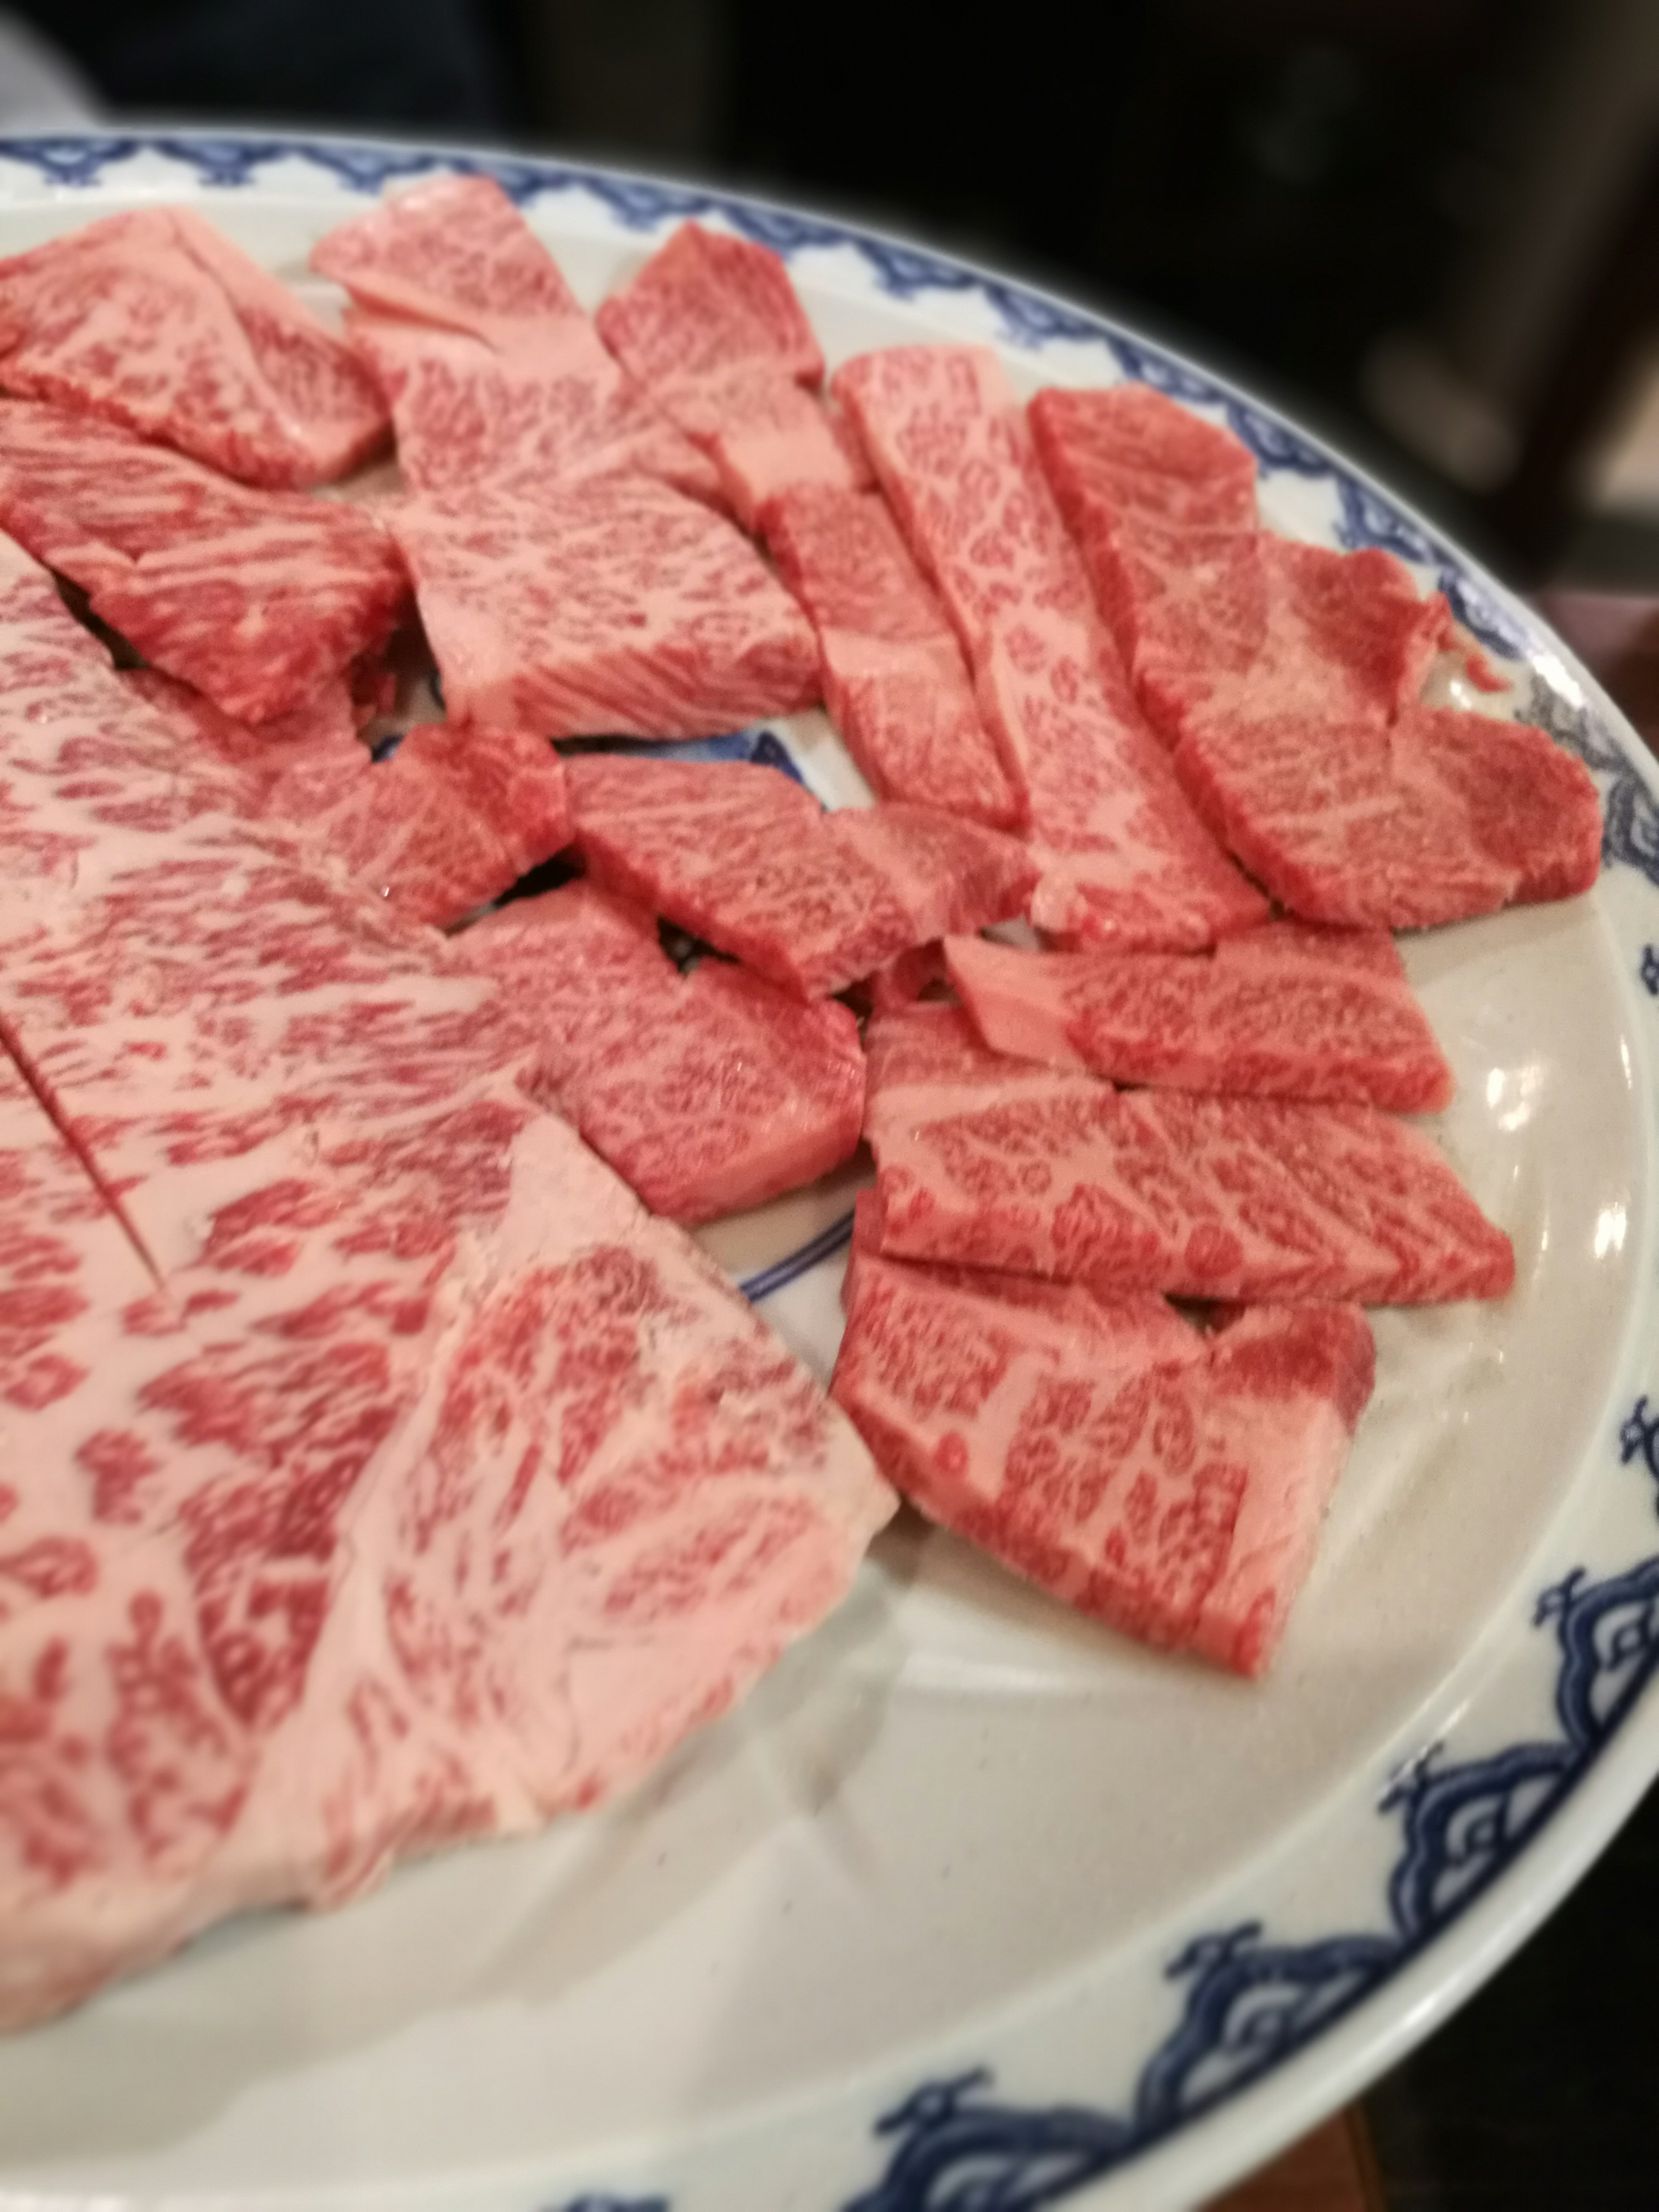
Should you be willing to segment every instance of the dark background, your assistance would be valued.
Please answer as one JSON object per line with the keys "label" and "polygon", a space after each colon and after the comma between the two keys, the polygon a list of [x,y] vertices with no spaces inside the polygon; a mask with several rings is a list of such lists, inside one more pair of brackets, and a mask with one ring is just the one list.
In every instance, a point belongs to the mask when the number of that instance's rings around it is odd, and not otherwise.
{"label": "dark background", "polygon": [[[837,207],[1048,281],[1190,345],[1328,430],[1526,586],[1659,592],[1659,453],[1650,504],[1598,495],[1589,464],[1659,369],[1659,0],[1015,0],[994,15],[903,0],[843,0],[816,9],[775,0],[198,0],[37,2],[25,15],[71,60],[104,113],[400,131],[580,152]],[[1659,1968],[1659,1799],[1652,1800],[1557,1918],[1486,1992],[1367,2100],[1370,2127],[1393,2212],[1547,2212],[1659,2205],[1650,2083],[1657,2050],[1648,1999]]]}

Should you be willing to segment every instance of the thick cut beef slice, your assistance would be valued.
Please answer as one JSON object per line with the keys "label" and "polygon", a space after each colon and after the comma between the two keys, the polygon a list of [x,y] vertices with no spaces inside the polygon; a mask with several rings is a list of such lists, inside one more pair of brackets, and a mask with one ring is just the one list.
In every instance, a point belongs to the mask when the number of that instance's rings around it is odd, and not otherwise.
{"label": "thick cut beef slice", "polygon": [[[163,1282],[146,1296],[129,1267],[41,1243],[22,1264],[106,1305],[58,1307],[46,1343],[8,1337],[4,1526],[26,1535],[0,1626],[0,1696],[14,1716],[0,1799],[0,2022],[14,2026],[60,2008],[240,1905],[347,1898],[402,1855],[466,1836],[521,1831],[618,1787],[732,1696],[837,1597],[891,1501],[853,1436],[726,1283],[526,1094],[531,1038],[493,988],[447,965],[437,943],[331,878],[301,835],[228,811],[239,774],[140,710],[40,574],[5,552],[0,580],[1,1031]],[[96,1314],[112,1331],[94,1369],[96,1405],[73,1396]]]}
{"label": "thick cut beef slice", "polygon": [[388,421],[372,380],[349,351],[276,282],[189,209],[151,208],[112,216],[0,263],[0,389],[91,412],[259,486],[294,489],[339,477],[384,441]]}
{"label": "thick cut beef slice", "polygon": [[249,489],[110,424],[59,408],[16,401],[0,403],[0,523],[34,556],[85,589],[94,611],[158,667],[197,688],[231,717],[258,724],[310,701],[359,654],[381,642],[408,600],[408,582],[395,545],[373,516],[343,501]]}
{"label": "thick cut beef slice", "polygon": [[857,1148],[864,1111],[864,1060],[854,1017],[840,1005],[803,1003],[745,970],[708,958],[683,977],[660,948],[651,915],[580,882],[489,915],[457,941],[459,957],[501,981],[546,1036],[558,1102],[584,1137],[654,1211],[690,1224],[756,1205],[825,1174]]}
{"label": "thick cut beef slice", "polygon": [[860,450],[812,392],[823,376],[823,356],[781,258],[769,248],[687,222],[596,312],[597,326],[604,341],[695,444],[712,455],[738,520],[753,528],[768,499],[790,486],[817,483],[851,492],[870,482]]}
{"label": "thick cut beef slice", "polygon": [[553,738],[613,733],[681,738],[715,734],[813,703],[820,695],[817,646],[809,622],[732,525],[659,481],[622,474],[597,476],[526,499],[485,489],[400,503],[387,521],[414,574],[420,611],[441,673],[447,710],[453,721],[483,726],[534,729]]}
{"label": "thick cut beef slice", "polygon": [[1437,1111],[1452,1097],[1451,1073],[1411,991],[1395,943],[1386,931],[1334,931],[1280,921],[1243,934],[1200,954],[1032,952],[973,937],[951,938],[945,949],[950,977],[982,1038],[997,1050],[1063,1068],[1085,1068],[1122,1082],[1220,1093],[1363,1103],[1401,1112]]}
{"label": "thick cut beef slice", "polygon": [[1352,1298],[1368,1303],[1422,1303],[1506,1293],[1515,1272],[1510,1240],[1483,1217],[1433,1143],[1418,1129],[1368,1107],[1197,1096],[1175,1091],[1119,1091],[1094,1076],[1004,1060],[1006,1088],[998,1089],[996,1059],[940,1018],[958,1010],[923,1007],[871,1024],[866,1130],[877,1160],[882,1250],[893,1256],[953,1261],[1189,1297],[1231,1299]]}
{"label": "thick cut beef slice", "polygon": [[357,736],[357,714],[349,684],[344,676],[332,680],[299,707],[254,726],[225,714],[204,695],[153,668],[136,667],[118,672],[121,688],[143,702],[149,714],[175,730],[185,742],[198,744],[227,763],[252,772],[266,782],[325,743],[332,753]]}
{"label": "thick cut beef slice", "polygon": [[840,736],[878,798],[926,805],[1000,829],[1022,827],[1026,810],[1023,791],[1008,773],[981,717],[961,646],[879,495],[819,485],[794,487],[769,501],[763,520],[767,542],[784,578],[818,627],[826,704]]}
{"label": "thick cut beef slice", "polygon": [[930,810],[898,806],[824,814],[807,793],[773,768],[748,763],[686,763],[592,754],[568,763],[578,843],[592,877],[805,998],[842,990],[905,951],[957,928],[978,927],[1021,911],[1035,875],[1029,854],[1016,841]]}
{"label": "thick cut beef slice", "polygon": [[1144,720],[1109,635],[1094,608],[1086,575],[1036,459],[1027,428],[994,355],[980,348],[916,346],[863,355],[839,369],[833,386],[858,425],[878,476],[919,562],[935,583],[974,672],[981,715],[1029,798],[1030,841],[1046,872],[1032,908],[1039,925],[1125,947],[1197,948],[1266,918],[1265,903],[1221,850],[1180,787],[1165,750]]}
{"label": "thick cut beef slice", "polygon": [[634,468],[708,499],[718,497],[719,475],[610,356],[547,250],[499,186],[488,178],[449,177],[422,185],[335,228],[313,249],[312,265],[344,285],[354,301],[347,333],[392,404],[403,477],[414,490],[435,491],[486,479],[526,489],[598,471]]}
{"label": "thick cut beef slice", "polygon": [[1375,1352],[1365,1317],[1355,1306],[1313,1304],[1245,1310],[1212,1336],[1188,1328],[1184,1347],[1148,1346],[1132,1309],[1120,1345],[1112,1343],[1108,1306],[1082,1318],[1007,1300],[993,1289],[860,1254],[832,1389],[891,1480],[928,1514],[1045,1589],[1124,1633],[1255,1675],[1268,1665],[1312,1560],[1325,1509],[1373,1383]]}

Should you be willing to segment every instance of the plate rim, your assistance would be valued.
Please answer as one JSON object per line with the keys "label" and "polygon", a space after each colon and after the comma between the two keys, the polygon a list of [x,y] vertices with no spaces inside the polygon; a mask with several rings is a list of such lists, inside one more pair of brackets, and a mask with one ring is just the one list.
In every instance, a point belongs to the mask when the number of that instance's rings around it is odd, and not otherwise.
{"label": "plate rim", "polygon": [[[927,2212],[953,2170],[996,2168],[1010,2212],[1041,2203],[1119,2208],[1187,2201],[1248,2170],[1395,2063],[1463,2002],[1537,1927],[1604,1849],[1659,1770],[1659,1706],[1647,1692],[1659,1665],[1659,1549],[1609,1575],[1576,1568],[1540,1594],[1534,1626],[1554,1626],[1561,1652],[1553,1691],[1565,1756],[1564,1785],[1501,1850],[1467,1895],[1358,1995],[1164,2125],[1091,2107],[1004,2101],[983,2070],[920,2086],[892,2108],[861,2104],[867,2152],[887,2168],[842,2212]],[[493,174],[520,204],[574,188],[600,201],[623,228],[643,239],[668,220],[712,214],[786,254],[816,245],[854,246],[884,295],[908,301],[935,289],[977,292],[998,312],[1004,339],[1035,354],[1054,337],[1099,343],[1119,372],[1225,413],[1263,467],[1336,480],[1343,544],[1379,544],[1431,570],[1468,629],[1500,652],[1548,653],[1580,699],[1577,734],[1557,721],[1551,732],[1611,777],[1603,867],[1626,861],[1659,888],[1659,769],[1628,720],[1543,617],[1323,433],[1309,433],[1244,384],[1123,318],[949,251],[766,195],[574,158],[409,137],[143,125],[135,128],[0,135],[0,161],[31,167],[62,204],[107,183],[110,167],[149,154],[185,164],[205,191],[258,185],[266,165],[295,158],[326,172],[348,192],[370,196],[389,181],[446,169]],[[1382,1796],[1378,1811],[1456,1799],[1456,1782],[1488,1788],[1507,1754],[1553,1747],[1520,1743],[1435,1770],[1431,1751]],[[634,2194],[578,2196],[562,2212],[683,2212],[678,2183],[655,2158]],[[1197,1988],[1224,1991],[1231,1968],[1260,1960],[1260,1927],[1195,1938]],[[1644,1391],[1617,1432],[1617,1464],[1638,1462],[1659,1486],[1659,1419]],[[1217,2031],[1203,2057],[1224,2052],[1229,2008],[1188,2005],[1181,2027]],[[1593,1443],[1538,1548],[1553,1550],[1599,1445]],[[750,2121],[739,2114],[714,2136],[734,2143],[768,2131],[770,2100]],[[1022,2176],[1069,2154],[1077,2170],[1022,2195]],[[1649,1124],[1659,1088],[1650,1035],[1640,1045]],[[1639,980],[1659,999],[1659,941],[1644,948]],[[1180,2033],[1152,2051],[1137,2082],[1138,2107],[1150,2072]],[[1642,1372],[1659,1402],[1659,1358],[1650,1352]],[[851,2116],[840,2089],[808,2100]],[[1629,1360],[1621,1365],[1604,1419],[1622,1401]],[[1626,1638],[1618,1653],[1597,1643],[1610,1621]],[[1018,2006],[1023,2016],[1043,2009],[1041,1988]],[[0,208],[17,204],[0,168]]]}

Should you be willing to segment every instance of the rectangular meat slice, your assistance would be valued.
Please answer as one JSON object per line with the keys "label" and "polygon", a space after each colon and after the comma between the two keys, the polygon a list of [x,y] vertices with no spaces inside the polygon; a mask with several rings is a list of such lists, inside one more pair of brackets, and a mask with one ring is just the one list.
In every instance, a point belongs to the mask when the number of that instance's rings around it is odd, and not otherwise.
{"label": "rectangular meat slice", "polygon": [[1050,1593],[1128,1635],[1255,1676],[1269,1664],[1314,1555],[1324,1512],[1374,1382],[1374,1346],[1364,1316],[1355,1306],[1311,1304],[1244,1310],[1207,1336],[1179,1322],[1185,1345],[1148,1344],[1133,1305],[1115,1343],[1107,1305],[1067,1315],[1006,1300],[991,1287],[860,1255],[832,1387],[889,1477],[926,1512]]}
{"label": "rectangular meat slice", "polygon": [[186,681],[235,719],[258,724],[305,703],[387,634],[408,601],[408,581],[394,544],[373,515],[342,501],[248,489],[110,424],[62,409],[14,400],[0,404],[0,524],[39,559],[85,589],[94,612],[162,671]]}
{"label": "rectangular meat slice", "polygon": [[713,458],[735,514],[746,527],[757,527],[767,500],[791,485],[816,484],[853,492],[871,481],[860,448],[814,393],[823,375],[823,355],[778,254],[757,242],[719,234],[690,221],[680,226],[638,271],[600,304],[594,319],[605,343],[693,442]]}
{"label": "rectangular meat slice", "polygon": [[826,707],[842,740],[878,798],[926,805],[1003,830],[1022,827],[1026,811],[1023,788],[1007,771],[981,718],[962,647],[879,495],[816,484],[793,487],[769,501],[763,518],[767,543],[785,580],[818,628]]}
{"label": "rectangular meat slice", "polygon": [[1396,946],[1386,930],[1335,932],[1281,921],[1226,940],[1206,954],[1032,952],[972,937],[951,938],[945,947],[949,975],[983,1040],[998,1051],[1061,1068],[1086,1069],[1122,1083],[1241,1095],[1360,1103],[1407,1113],[1436,1111],[1450,1102],[1452,1074],[1410,989]]}
{"label": "rectangular meat slice", "polygon": [[459,725],[533,729],[553,738],[593,734],[690,737],[716,734],[814,703],[820,695],[817,644],[807,618],[732,524],[667,486],[641,476],[594,476],[523,499],[489,488],[398,503],[386,520],[413,573],[422,617],[441,672],[448,716]]}
{"label": "rectangular meat slice", "polygon": [[591,875],[607,888],[664,916],[803,998],[839,991],[905,951],[959,928],[979,927],[1021,911],[1036,874],[1026,849],[1012,839],[951,817],[905,805],[824,812],[801,787],[767,765],[737,762],[679,762],[593,754],[568,763],[578,844]]}
{"label": "rectangular meat slice", "polygon": [[152,207],[112,215],[0,263],[0,390],[89,412],[255,485],[291,489],[340,477],[385,441],[389,422],[373,380],[352,355],[301,302],[191,209]]}
{"label": "rectangular meat slice", "polygon": [[1600,809],[1589,772],[1530,726],[1417,703],[1432,655],[1454,641],[1449,612],[1440,593],[1420,597],[1403,565],[1375,548],[1342,554],[1261,531],[1243,498],[1248,454],[1228,434],[1145,388],[1127,384],[1104,391],[1040,392],[1030,410],[1036,446],[1152,720],[1171,744],[1180,781],[1212,831],[1279,901],[1306,919],[1359,926],[1419,927],[1585,889],[1598,872]]}
{"label": "rectangular meat slice", "polygon": [[[498,993],[327,873],[297,834],[227,813],[240,774],[142,714],[40,574],[0,549],[0,1027],[162,1280],[147,1294],[83,1241],[68,1255],[113,1334],[95,1371],[96,1406],[67,1397],[88,1314],[59,1312],[49,1342],[0,1346],[9,1359],[4,1525],[28,1540],[0,1623],[0,1698],[16,1718],[0,1803],[0,2025],[40,2018],[243,1905],[341,1901],[399,1856],[465,1836],[522,1831],[617,1787],[729,1699],[837,1597],[891,1501],[853,1436],[726,1283],[526,1094],[530,1040]],[[39,1265],[69,1280],[46,1241]]]}
{"label": "rectangular meat slice", "polygon": [[[1402,1304],[1504,1295],[1514,1280],[1510,1240],[1483,1217],[1433,1143],[1418,1129],[1367,1107],[1197,1096],[1174,1091],[1118,1091],[1096,1077],[1013,1063],[1007,1089],[999,1090],[988,1053],[967,1054],[951,1068],[952,1035],[923,1010],[872,1023],[866,1130],[876,1158],[882,1251],[893,1256],[954,1261],[1188,1297],[1244,1300],[1316,1297]],[[927,1075],[881,1052],[884,1032],[917,1024]]]}
{"label": "rectangular meat slice", "polygon": [[522,489],[598,471],[637,469],[709,501],[720,495],[714,465],[684,437],[609,354],[549,252],[495,180],[478,176],[436,178],[333,229],[312,250],[312,266],[344,286],[354,302],[347,335],[391,403],[404,480],[416,491],[439,491],[486,479]]}
{"label": "rectangular meat slice", "polygon": [[855,1151],[862,1130],[865,1060],[854,1015],[840,1005],[802,1002],[744,969],[707,958],[683,977],[661,948],[651,915],[580,882],[486,916],[456,941],[459,958],[501,982],[545,1036],[557,1101],[584,1138],[654,1212],[691,1224],[757,1205],[824,1175]]}
{"label": "rectangular meat slice", "polygon": [[833,387],[858,425],[878,476],[920,563],[936,585],[974,672],[981,711],[1007,763],[1023,778],[1029,795],[1030,841],[1046,871],[1032,911],[1038,926],[1123,947],[1195,949],[1266,918],[1266,904],[1221,850],[1180,787],[1165,750],[1146,725],[1091,596],[1086,576],[1031,449],[1030,434],[994,355],[975,347],[912,346],[863,355],[838,370]]}

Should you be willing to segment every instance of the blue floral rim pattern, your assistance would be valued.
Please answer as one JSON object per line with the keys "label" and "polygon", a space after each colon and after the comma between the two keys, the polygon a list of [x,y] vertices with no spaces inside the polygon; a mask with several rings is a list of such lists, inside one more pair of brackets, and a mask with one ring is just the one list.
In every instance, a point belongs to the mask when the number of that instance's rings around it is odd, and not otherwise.
{"label": "blue floral rim pattern", "polygon": [[[1039,2212],[1154,2147],[1265,2078],[1375,1994],[1482,1898],[1567,1802],[1630,1716],[1659,1668],[1659,1553],[1601,1578],[1577,1568],[1541,1593],[1534,1623],[1555,1635],[1554,1735],[1449,1764],[1431,1746],[1389,1784],[1377,1807],[1402,1829],[1384,1898],[1385,1925],[1298,1943],[1274,1942],[1259,1922],[1244,1922],[1191,1938],[1166,1966],[1186,1992],[1178,2024],[1144,2063],[1124,2110],[1003,2102],[985,2068],[922,2086],[874,2124],[884,2170],[843,2212]],[[492,174],[518,202],[575,190],[592,195],[629,228],[647,233],[671,221],[713,214],[787,257],[811,247],[852,247],[885,293],[902,300],[939,291],[981,295],[1012,341],[1036,348],[1056,339],[1101,344],[1120,373],[1222,415],[1261,467],[1334,481],[1343,544],[1380,546],[1431,572],[1467,629],[1493,652],[1519,659],[1534,641],[1527,626],[1450,548],[1286,422],[1197,368],[1090,313],[1011,281],[834,220],[765,205],[724,191],[526,157],[289,137],[166,134],[0,138],[0,158],[28,164],[50,185],[85,188],[142,153],[185,164],[210,185],[246,186],[273,163],[301,160],[363,194],[440,167]],[[1606,858],[1659,885],[1659,804],[1609,726],[1535,678],[1525,714],[1584,759],[1602,788]],[[850,1217],[741,1285],[750,1298],[765,1297],[847,1242]],[[1659,1415],[1638,1398],[1619,1434],[1619,1456],[1659,1482]],[[599,2192],[543,2212],[674,2212],[671,2197]],[[1644,949],[1638,981],[1659,996],[1659,945]],[[752,732],[714,745],[754,750]]]}

